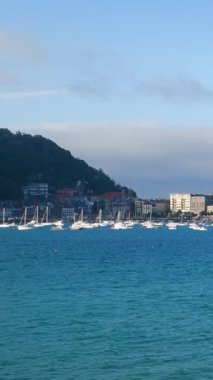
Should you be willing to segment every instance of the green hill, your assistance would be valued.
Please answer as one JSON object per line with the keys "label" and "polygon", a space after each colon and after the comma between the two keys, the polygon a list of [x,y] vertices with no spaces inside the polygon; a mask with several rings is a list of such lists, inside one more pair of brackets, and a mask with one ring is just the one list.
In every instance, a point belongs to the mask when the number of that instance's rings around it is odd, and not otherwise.
{"label": "green hill", "polygon": [[107,175],[100,170],[95,169],[91,167],[83,160],[73,157],[70,152],[59,147],[54,142],[39,135],[32,136],[28,134],[23,134],[18,131],[15,135],[6,129],[0,129],[0,199],[19,199],[21,196],[21,186],[32,182],[48,182],[50,191],[54,193],[59,187],[75,187],[78,180],[87,182],[87,188],[91,190],[94,194],[98,194],[110,191],[120,191],[122,187],[118,185]]}

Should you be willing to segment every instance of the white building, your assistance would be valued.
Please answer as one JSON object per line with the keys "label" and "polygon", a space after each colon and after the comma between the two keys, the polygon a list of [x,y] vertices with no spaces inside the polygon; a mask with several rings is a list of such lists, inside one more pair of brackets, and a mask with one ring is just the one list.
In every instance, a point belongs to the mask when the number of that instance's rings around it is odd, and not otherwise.
{"label": "white building", "polygon": [[207,213],[210,213],[208,214],[213,213],[213,205],[208,205],[207,208]]}
{"label": "white building", "polygon": [[184,213],[190,212],[191,210],[191,194],[187,193],[182,193],[184,194],[178,193],[171,193],[170,196],[170,209],[172,212],[176,212],[180,211]]}
{"label": "white building", "polygon": [[25,197],[38,196],[44,196],[46,199],[48,196],[48,184],[46,183],[31,183],[27,185],[22,187],[22,191],[23,191]]}

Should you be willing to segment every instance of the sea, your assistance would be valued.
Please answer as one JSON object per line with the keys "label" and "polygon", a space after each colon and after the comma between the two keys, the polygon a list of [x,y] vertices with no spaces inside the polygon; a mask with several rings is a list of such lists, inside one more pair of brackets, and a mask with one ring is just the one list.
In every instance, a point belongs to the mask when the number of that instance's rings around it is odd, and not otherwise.
{"label": "sea", "polygon": [[47,228],[39,228],[27,231],[20,231],[10,228],[0,229],[0,380],[181,380],[213,380],[213,227],[209,227],[207,231],[194,231],[181,226],[176,230],[169,230],[165,227],[157,230],[145,229],[137,226],[130,230],[112,230],[108,227],[76,231],[66,229],[62,231],[53,231]]}

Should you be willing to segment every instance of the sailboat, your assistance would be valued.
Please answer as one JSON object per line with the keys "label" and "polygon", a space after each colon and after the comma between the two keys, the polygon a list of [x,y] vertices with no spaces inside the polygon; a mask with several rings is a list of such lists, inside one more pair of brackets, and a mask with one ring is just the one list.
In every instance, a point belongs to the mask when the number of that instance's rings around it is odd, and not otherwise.
{"label": "sailboat", "polygon": [[49,222],[49,218],[48,220],[49,214],[49,210],[48,206],[47,206],[44,213],[42,218],[41,221],[42,222],[39,222],[38,213],[37,211],[37,223],[34,224],[34,227],[41,227],[50,226],[54,223]]}
{"label": "sailboat", "polygon": [[169,222],[165,225],[167,226],[169,230],[176,230],[177,228],[177,223],[172,221],[167,221]]}
{"label": "sailboat", "polygon": [[128,228],[132,228],[136,223],[135,221],[131,220],[130,211],[128,217],[128,218],[124,223]]}
{"label": "sailboat", "polygon": [[36,206],[33,218],[28,224],[29,225],[34,226],[32,227],[36,226],[37,223],[38,225],[38,215],[39,213],[38,206]]}
{"label": "sailboat", "polygon": [[99,211],[98,219],[98,223],[100,227],[105,227],[109,225],[109,221],[105,220],[103,220],[103,213],[101,208]]}
{"label": "sailboat", "polygon": [[150,216],[149,220],[144,221],[146,222],[141,223],[142,227],[147,228],[145,229],[150,229],[157,228],[152,220],[152,211],[150,212]]}
{"label": "sailboat", "polygon": [[91,224],[93,228],[94,227],[105,227],[107,224],[104,222],[103,221],[102,208],[101,210],[100,208],[99,213],[96,219],[96,222],[94,222]]}
{"label": "sailboat", "polygon": [[183,214],[182,212],[180,222],[177,223],[178,226],[184,226],[182,227],[186,226],[186,223],[183,222]]}
{"label": "sailboat", "polygon": [[6,223],[5,220],[5,208],[3,208],[2,215],[2,224],[0,224],[0,228],[5,228],[10,227],[10,224]]}
{"label": "sailboat", "polygon": [[51,221],[50,223],[49,220],[49,208],[47,205],[44,213],[44,214],[42,218],[41,223],[46,226],[52,225]]}
{"label": "sailboat", "polygon": [[73,230],[80,230],[82,229],[80,221],[76,221],[76,213],[74,213],[73,223],[71,224],[70,229]]}
{"label": "sailboat", "polygon": [[28,224],[27,223],[27,207],[25,207],[23,216],[22,217],[20,221],[20,224],[17,226],[18,230],[29,230],[33,228]]}
{"label": "sailboat", "polygon": [[88,222],[84,221],[83,218],[84,220],[83,212],[83,208],[81,209],[80,220],[76,221],[74,219],[74,221],[70,228],[72,230],[77,230],[84,229],[93,228],[93,225]]}
{"label": "sailboat", "polygon": [[120,213],[121,214],[119,210],[117,216],[116,220],[112,226],[111,229],[117,230],[121,230],[128,229],[131,227],[129,227],[122,222],[120,218],[121,217]]}

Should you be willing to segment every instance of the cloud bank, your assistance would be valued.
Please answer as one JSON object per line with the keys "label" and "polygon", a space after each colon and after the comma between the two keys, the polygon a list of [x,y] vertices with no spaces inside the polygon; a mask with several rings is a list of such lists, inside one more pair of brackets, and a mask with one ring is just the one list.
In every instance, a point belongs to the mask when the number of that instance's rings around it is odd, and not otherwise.
{"label": "cloud bank", "polygon": [[180,76],[175,79],[168,78],[164,77],[158,77],[140,81],[136,87],[139,94],[143,95],[152,96],[156,96],[170,102],[195,102],[205,100],[213,100],[213,90],[204,85],[203,83],[195,79],[188,77],[184,76]]}
{"label": "cloud bank", "polygon": [[139,194],[146,196],[168,196],[170,191],[213,192],[212,166],[213,158],[213,128],[206,126],[187,127],[181,126],[170,126],[153,123],[143,123],[139,125],[81,125],[45,123],[39,126],[27,127],[23,130],[34,134],[38,133],[52,139],[64,148],[69,149],[74,156],[81,158],[97,168],[102,168],[117,181],[136,189]]}

